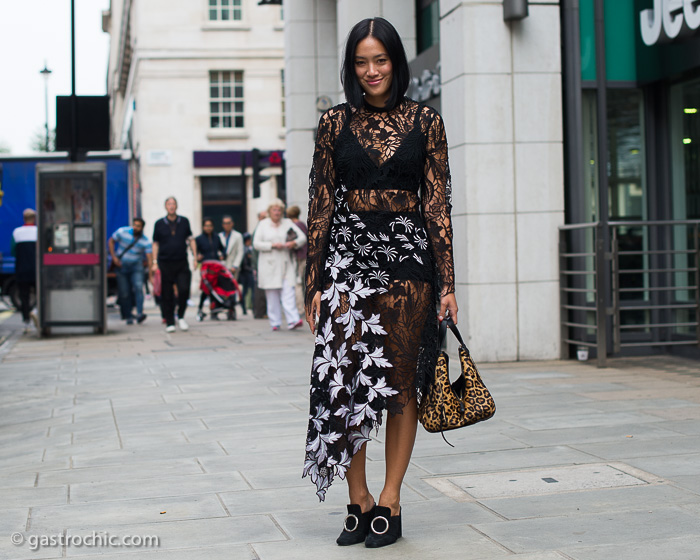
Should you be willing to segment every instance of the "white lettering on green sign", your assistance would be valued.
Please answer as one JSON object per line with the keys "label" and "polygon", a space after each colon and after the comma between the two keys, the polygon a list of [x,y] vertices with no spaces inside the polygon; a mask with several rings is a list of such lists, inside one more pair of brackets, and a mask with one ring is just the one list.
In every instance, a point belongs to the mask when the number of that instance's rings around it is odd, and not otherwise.
{"label": "white lettering on green sign", "polygon": [[700,28],[700,0],[653,0],[653,8],[642,10],[640,14],[641,33],[644,43],[649,46],[661,43],[666,43],[695,34]]}

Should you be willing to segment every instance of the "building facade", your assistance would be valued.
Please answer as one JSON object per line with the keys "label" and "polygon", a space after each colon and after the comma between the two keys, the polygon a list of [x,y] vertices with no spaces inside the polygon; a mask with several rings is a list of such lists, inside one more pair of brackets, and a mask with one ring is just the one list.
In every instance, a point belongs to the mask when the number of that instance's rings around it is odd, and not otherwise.
{"label": "building facade", "polygon": [[108,77],[108,92],[111,98],[112,147],[132,149],[132,213],[142,215],[150,225],[164,214],[164,199],[172,195],[178,199],[180,213],[190,218],[195,233],[199,231],[202,217],[212,217],[218,226],[223,215],[232,214],[238,230],[245,231],[256,226],[258,212],[266,208],[269,199],[278,195],[280,165],[273,162],[268,173],[276,177],[261,183],[260,193],[254,192],[252,177],[253,149],[283,153],[285,142],[284,71],[284,30],[281,6],[259,6],[257,0],[111,0],[110,8],[103,16],[103,28],[111,37]]}
{"label": "building facade", "polygon": [[363,18],[381,16],[392,22],[403,38],[413,75],[409,96],[438,108],[446,123],[452,176],[457,295],[462,330],[480,359],[491,361],[547,359],[574,356],[582,346],[604,355],[666,350],[700,344],[698,327],[700,248],[698,230],[700,215],[700,115],[700,3],[688,0],[285,0],[285,71],[289,78],[287,92],[288,198],[304,208],[315,130],[322,111],[344,100],[338,76],[344,41],[350,28]]}

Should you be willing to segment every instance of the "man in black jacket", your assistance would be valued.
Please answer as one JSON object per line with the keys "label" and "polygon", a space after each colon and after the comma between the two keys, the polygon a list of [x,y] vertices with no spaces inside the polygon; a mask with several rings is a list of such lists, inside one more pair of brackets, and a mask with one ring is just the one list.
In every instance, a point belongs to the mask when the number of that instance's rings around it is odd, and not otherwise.
{"label": "man in black jacket", "polygon": [[21,305],[21,310],[25,333],[29,332],[30,320],[34,321],[35,327],[37,322],[36,315],[31,311],[30,300],[32,288],[36,288],[36,244],[37,240],[36,213],[33,209],[28,208],[23,211],[24,225],[15,229],[12,236],[12,253],[15,257],[15,274]]}
{"label": "man in black jacket", "polygon": [[178,327],[185,332],[189,327],[184,318],[190,293],[190,287],[192,275],[188,259],[187,250],[188,244],[195,255],[196,251],[190,225],[187,218],[177,215],[177,200],[173,197],[169,197],[164,203],[168,215],[155,223],[153,235],[153,270],[159,269],[161,274],[161,306],[166,323],[166,332],[170,333],[175,331],[175,312],[174,284],[177,284],[178,298]]}

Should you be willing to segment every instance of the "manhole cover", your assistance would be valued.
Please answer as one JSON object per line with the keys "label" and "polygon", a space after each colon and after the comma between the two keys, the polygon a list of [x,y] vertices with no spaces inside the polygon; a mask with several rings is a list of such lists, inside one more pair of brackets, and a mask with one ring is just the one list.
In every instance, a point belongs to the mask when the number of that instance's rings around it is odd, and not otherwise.
{"label": "manhole cover", "polygon": [[[638,478],[609,465],[580,465],[569,467],[559,467],[533,470],[515,471],[434,478],[425,480],[444,493],[451,494],[458,489],[477,499],[525,495],[549,494],[589,489],[621,487],[648,484],[645,480]],[[453,488],[451,493],[449,487]]]}

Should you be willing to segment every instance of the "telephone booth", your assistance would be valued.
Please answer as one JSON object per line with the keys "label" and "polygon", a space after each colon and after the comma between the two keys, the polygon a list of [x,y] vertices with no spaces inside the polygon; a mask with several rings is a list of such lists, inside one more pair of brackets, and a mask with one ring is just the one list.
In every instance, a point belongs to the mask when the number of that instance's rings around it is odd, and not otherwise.
{"label": "telephone booth", "polygon": [[37,164],[36,194],[38,235],[37,246],[37,286],[39,329],[42,336],[49,335],[54,327],[92,327],[96,333],[106,333],[106,245],[105,208],[106,166],[102,163],[74,163],[70,164]]}

